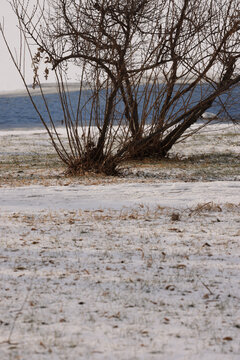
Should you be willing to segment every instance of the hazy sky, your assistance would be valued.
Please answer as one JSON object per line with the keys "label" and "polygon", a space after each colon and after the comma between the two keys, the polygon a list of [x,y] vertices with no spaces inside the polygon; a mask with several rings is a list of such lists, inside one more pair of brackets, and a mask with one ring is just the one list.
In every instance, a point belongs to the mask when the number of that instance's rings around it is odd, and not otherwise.
{"label": "hazy sky", "polygon": [[[11,90],[23,88],[23,85],[18,73],[11,61],[11,60],[1,35],[0,36],[0,91]],[[1,16],[0,20],[2,24],[4,17],[4,25],[6,36],[13,49],[17,47],[19,37],[19,33],[16,25],[17,23],[16,18],[12,10],[10,5],[7,0],[1,0],[0,12]]]}
{"label": "hazy sky", "polygon": [[[15,90],[25,88],[19,74],[13,64],[4,42],[1,33],[0,35],[0,92],[7,91]],[[17,20],[15,15],[8,1],[9,0],[0,0],[1,3],[0,8],[0,22],[4,24],[5,35],[12,50],[16,49],[18,52],[19,46],[19,31],[17,27]],[[26,76],[27,84],[31,84],[33,79],[33,74],[30,62],[26,69]],[[36,0],[30,0],[30,3],[34,3]]]}

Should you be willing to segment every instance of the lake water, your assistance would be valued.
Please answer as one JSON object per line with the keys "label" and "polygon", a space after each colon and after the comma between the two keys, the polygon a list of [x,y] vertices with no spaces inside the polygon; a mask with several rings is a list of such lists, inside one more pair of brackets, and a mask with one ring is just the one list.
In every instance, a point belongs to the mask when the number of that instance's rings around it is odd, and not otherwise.
{"label": "lake water", "polygon": [[[41,128],[42,124],[28,96],[8,96],[0,96],[0,129],[35,128]],[[46,97],[50,110],[56,126],[61,125],[63,118],[63,116],[58,94],[48,94]],[[227,110],[233,118],[240,121],[240,85],[233,90],[233,100]],[[41,96],[33,96],[34,100],[46,120],[47,118],[47,113],[42,100]],[[78,100],[78,92],[71,92],[70,94],[73,108],[76,108]],[[216,101],[208,111],[216,114],[219,110],[219,105]],[[195,90],[193,99],[196,103],[200,96],[200,90]],[[85,90],[84,95],[86,99],[90,94],[89,90]],[[221,97],[224,101],[225,96]],[[180,102],[178,106],[182,105],[180,100]],[[224,113],[222,116],[224,120]]]}

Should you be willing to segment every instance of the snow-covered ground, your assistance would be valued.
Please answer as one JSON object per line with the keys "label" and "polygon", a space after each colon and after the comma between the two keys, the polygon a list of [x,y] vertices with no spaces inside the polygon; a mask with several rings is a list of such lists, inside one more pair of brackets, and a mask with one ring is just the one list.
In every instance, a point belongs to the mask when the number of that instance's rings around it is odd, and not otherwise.
{"label": "snow-covered ground", "polygon": [[240,204],[240,181],[223,181],[184,183],[186,182],[169,182],[162,183],[157,182],[149,183],[130,183],[114,184],[94,185],[88,186],[84,185],[52,186],[47,187],[43,186],[20,187],[16,188],[6,187],[0,188],[1,208],[1,212],[12,211],[25,211],[26,208],[30,211],[37,211],[44,210],[55,211],[63,209],[70,210],[98,210],[113,209],[119,211],[124,208],[130,208],[143,205],[153,208],[157,206],[174,208],[179,209],[190,208],[197,205],[212,202],[220,205],[225,203]]}
{"label": "snow-covered ground", "polygon": [[[159,165],[142,165],[140,176],[136,167],[126,179],[106,181],[79,181],[69,179],[61,185],[61,179],[53,180],[49,183],[38,181],[22,187],[20,178],[15,182],[9,180],[14,168],[6,171],[8,178],[1,180],[0,197],[0,359],[158,359],[162,360],[217,359],[240,359],[240,202],[240,182],[236,169],[233,182],[229,175],[224,174],[224,182],[220,178],[209,181],[209,172],[205,181],[179,181],[174,171],[169,179],[162,178]],[[46,144],[41,136],[32,144],[26,145],[33,134],[22,132],[21,136],[15,133],[2,134],[1,162],[4,167],[10,157],[30,152],[43,153]],[[236,136],[228,137],[228,146],[220,132],[218,134],[222,147],[208,139],[202,144],[203,137],[193,139],[195,146],[176,148],[176,152],[182,156],[189,156],[195,151],[204,153],[208,152],[231,151],[237,155]],[[33,170],[25,166],[15,172],[22,177]],[[144,173],[156,175],[144,179]]]}

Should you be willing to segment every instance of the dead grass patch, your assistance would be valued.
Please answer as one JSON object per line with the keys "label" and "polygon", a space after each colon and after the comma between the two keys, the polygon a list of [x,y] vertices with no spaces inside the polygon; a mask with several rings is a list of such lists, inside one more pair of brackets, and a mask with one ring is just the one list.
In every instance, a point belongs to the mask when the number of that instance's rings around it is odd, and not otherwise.
{"label": "dead grass patch", "polygon": [[226,203],[222,205],[217,204],[213,202],[208,202],[206,203],[200,203],[195,207],[191,209],[190,208],[189,215],[190,217],[194,215],[198,215],[207,212],[222,212],[225,210],[232,212],[233,211],[239,211],[240,209],[240,204]]}
{"label": "dead grass patch", "polygon": [[222,209],[220,205],[216,204],[213,202],[209,202],[202,204],[198,204],[197,206],[190,210],[189,215],[190,216],[198,214],[205,212],[222,212]]}

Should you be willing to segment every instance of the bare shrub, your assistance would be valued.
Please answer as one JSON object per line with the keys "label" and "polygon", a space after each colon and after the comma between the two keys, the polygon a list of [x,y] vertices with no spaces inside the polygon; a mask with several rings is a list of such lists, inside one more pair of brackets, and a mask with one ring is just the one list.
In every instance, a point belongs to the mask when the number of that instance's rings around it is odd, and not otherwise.
{"label": "bare shrub", "polygon": [[[38,0],[32,8],[27,1],[11,0],[12,6],[18,18],[20,30],[31,54],[34,74],[34,85],[41,87],[38,71],[42,71],[47,79],[50,70],[55,72],[68,140],[66,145],[59,136],[46,101],[51,128],[37,107],[36,109],[50,136],[57,153],[73,173],[89,170],[111,174],[116,173],[118,167],[125,159],[154,156],[164,157],[176,142],[180,141],[216,118],[210,117],[192,131],[192,127],[216,100],[222,108],[216,116],[219,119],[232,119],[228,112],[227,99],[231,101],[230,92],[239,84],[240,78],[239,68],[240,50],[240,12],[238,0],[212,0],[129,0]],[[79,98],[77,108],[73,109],[71,98],[64,83],[69,64],[74,64],[79,72]],[[24,76],[21,67],[12,54],[12,58],[24,82]],[[7,43],[2,26],[1,31]],[[35,107],[34,100],[28,92]]]}

